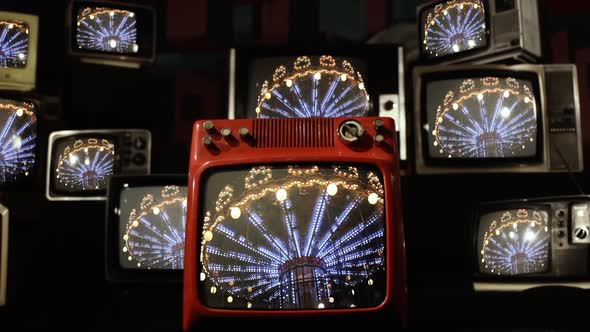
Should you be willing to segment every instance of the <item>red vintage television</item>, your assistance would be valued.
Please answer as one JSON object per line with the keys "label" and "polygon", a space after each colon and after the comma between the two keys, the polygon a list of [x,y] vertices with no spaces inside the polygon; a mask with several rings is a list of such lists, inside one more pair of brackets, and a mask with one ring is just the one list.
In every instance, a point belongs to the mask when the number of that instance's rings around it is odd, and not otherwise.
{"label": "red vintage television", "polygon": [[399,164],[394,122],[391,118],[361,117],[357,118],[255,119],[197,121],[194,126],[190,161],[184,275],[184,329],[188,331],[220,318],[228,325],[245,319],[275,318],[305,320],[319,318],[358,319],[362,317],[381,318],[404,325],[407,320],[407,297],[404,238],[401,208]]}

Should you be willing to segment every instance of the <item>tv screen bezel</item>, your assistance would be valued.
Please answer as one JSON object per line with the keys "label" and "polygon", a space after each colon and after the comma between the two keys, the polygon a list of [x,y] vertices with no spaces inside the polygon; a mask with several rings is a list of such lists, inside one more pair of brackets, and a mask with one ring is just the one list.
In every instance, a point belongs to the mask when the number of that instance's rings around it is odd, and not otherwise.
{"label": "tv screen bezel", "polygon": [[19,176],[16,182],[4,183],[0,183],[0,191],[15,191],[30,190],[37,180],[38,171],[41,167],[39,166],[41,162],[40,153],[41,153],[40,128],[41,121],[39,121],[43,113],[42,110],[42,105],[40,100],[26,94],[11,92],[0,91],[0,99],[10,100],[20,102],[26,102],[34,105],[35,109],[34,109],[36,118],[37,118],[35,131],[36,133],[36,139],[34,152],[35,156],[35,163],[29,172],[29,176]]}
{"label": "tv screen bezel", "polygon": [[[106,63],[113,61],[121,63],[134,64],[153,63],[156,57],[157,35],[157,20],[155,8],[147,5],[105,0],[106,1],[86,0],[72,0],[68,5],[67,15],[68,39],[68,52],[71,56],[75,56],[83,59],[86,58],[96,59],[98,61],[102,60]],[[92,7],[106,7],[127,10],[136,12],[139,11],[144,11],[145,16],[151,16],[151,30],[151,43],[146,44],[145,49],[147,53],[128,53],[106,52],[95,50],[88,50],[75,47],[77,44],[76,34],[77,36],[77,16],[80,8],[85,6]],[[139,45],[143,36],[138,31],[137,36]]]}
{"label": "tv screen bezel", "polygon": [[[553,247],[552,243],[553,239],[553,233],[552,220],[553,222],[552,208],[549,202],[541,201],[537,202],[533,201],[512,201],[504,203],[495,203],[487,205],[481,205],[476,212],[473,227],[473,247],[474,259],[473,261],[475,274],[473,275],[480,281],[504,281],[511,282],[526,281],[528,282],[541,281],[553,272]],[[481,227],[481,217],[485,214],[519,209],[529,209],[542,210],[546,212],[548,216],[549,238],[547,270],[544,272],[538,272],[515,275],[501,275],[501,276],[480,272],[479,238]]]}
{"label": "tv screen bezel", "polygon": [[155,174],[153,175],[115,175],[110,178],[107,188],[107,194],[105,228],[105,270],[106,280],[113,283],[181,283],[183,279],[183,269],[176,270],[136,269],[129,269],[125,268],[120,265],[120,255],[119,251],[120,239],[120,217],[116,212],[119,208],[121,191],[126,188],[153,186],[162,186],[171,185],[186,186],[188,191],[188,174]]}
{"label": "tv screen bezel", "polygon": [[422,18],[426,11],[440,4],[448,2],[450,0],[436,0],[423,4],[417,8],[418,29],[419,43],[419,59],[425,64],[430,64],[439,63],[462,58],[463,57],[467,58],[479,53],[485,53],[493,48],[492,42],[493,40],[492,36],[493,32],[491,25],[491,14],[489,1],[495,1],[493,0],[482,0],[484,6],[486,30],[486,46],[479,47],[456,53],[449,54],[438,57],[429,57],[424,49],[423,44],[425,33],[423,29]]}
{"label": "tv screen bezel", "polygon": [[[400,66],[404,66],[398,52],[398,48],[404,46],[396,44],[364,44],[362,45],[343,45],[339,46],[329,45],[301,45],[284,47],[274,46],[248,46],[238,47],[230,50],[230,62],[234,61],[235,66],[230,64],[228,119],[239,119],[248,118],[248,104],[249,68],[253,60],[261,58],[286,57],[295,57],[303,55],[315,56],[328,55],[338,58],[354,58],[366,62],[366,72],[363,77],[370,95],[371,108],[367,116],[379,116],[379,94],[394,93],[398,95],[405,93],[399,89],[405,84],[400,82]],[[379,86],[375,89],[370,73],[379,73],[384,81],[387,80],[389,86],[395,86],[391,89]],[[373,65],[374,70],[371,71],[371,60],[381,63],[385,62],[393,66],[391,75],[384,75],[377,65]],[[405,112],[405,107],[401,106],[398,112]],[[397,61],[386,61],[393,58]]]}
{"label": "tv screen bezel", "polygon": [[7,273],[8,262],[9,236],[9,209],[0,203],[0,307],[6,305],[7,281],[8,274]]}
{"label": "tv screen bezel", "polygon": [[[199,281],[194,296],[194,300],[208,311],[213,311],[230,313],[233,315],[239,315],[245,312],[266,313],[273,315],[288,315],[292,313],[299,315],[311,312],[315,314],[330,313],[355,313],[361,311],[375,311],[380,310],[394,301],[386,295],[393,292],[393,286],[390,280],[395,272],[387,269],[393,257],[388,256],[392,254],[395,255],[394,250],[395,245],[389,242],[390,237],[388,234],[396,229],[394,223],[402,221],[387,220],[388,209],[395,210],[395,208],[387,203],[392,199],[387,199],[388,194],[393,197],[394,193],[386,190],[384,201],[384,215],[383,215],[385,255],[384,264],[384,274],[385,284],[383,300],[377,305],[370,307],[353,308],[315,309],[310,308],[298,309],[257,309],[235,308],[212,307],[208,306],[202,298],[203,294],[202,282]],[[218,165],[209,165],[202,170],[199,174],[200,187],[197,191],[199,208],[196,212],[199,220],[193,221],[196,225],[197,231],[197,243],[202,243],[203,229],[203,224],[201,221],[207,209],[204,201],[205,185],[208,177],[213,173],[221,169],[240,169],[247,170],[248,168],[260,166],[272,166],[303,165],[331,166],[336,165],[367,167],[380,173],[380,178],[383,182],[384,190],[386,185],[386,180],[385,173],[378,163],[346,159],[341,161],[336,158],[333,162],[327,161],[312,161],[308,160],[288,161],[253,162],[249,161],[245,162],[235,162]],[[195,270],[197,275],[204,272],[201,263],[197,261]],[[197,257],[201,255],[201,245],[197,246]]]}
{"label": "tv screen bezel", "polygon": [[[479,167],[485,168],[503,166],[513,166],[525,164],[529,165],[534,164],[539,165],[543,164],[545,157],[545,141],[549,138],[545,136],[544,123],[544,90],[541,89],[542,85],[542,81],[538,72],[531,70],[513,70],[509,68],[486,68],[483,66],[470,69],[463,68],[455,71],[446,70],[421,73],[419,89],[420,93],[418,118],[420,130],[416,135],[420,135],[421,139],[422,158],[425,166],[443,167],[453,167],[457,169]],[[532,91],[535,96],[537,124],[536,151],[536,155],[529,157],[501,158],[434,158],[430,156],[428,133],[423,130],[423,125],[428,124],[427,109],[427,97],[426,88],[429,82],[454,79],[480,78],[490,76],[503,78],[512,77],[516,79],[530,80],[532,87]]]}

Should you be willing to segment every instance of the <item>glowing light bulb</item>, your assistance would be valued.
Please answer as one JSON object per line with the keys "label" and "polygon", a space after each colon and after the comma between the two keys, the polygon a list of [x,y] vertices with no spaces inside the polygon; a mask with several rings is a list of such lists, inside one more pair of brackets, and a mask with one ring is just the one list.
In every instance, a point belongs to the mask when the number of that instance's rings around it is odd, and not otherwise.
{"label": "glowing light bulb", "polygon": [[334,303],[335,300],[334,297],[330,297],[329,299],[329,303]]}
{"label": "glowing light bulb", "polygon": [[454,52],[459,52],[459,46],[458,44],[454,44],[452,48]]}
{"label": "glowing light bulb", "polygon": [[241,214],[241,212],[240,208],[236,207],[232,207],[230,210],[230,215],[233,219],[237,219],[240,218]]}
{"label": "glowing light bulb", "polygon": [[134,53],[137,53],[139,49],[139,46],[137,44],[133,44],[132,49]]}
{"label": "glowing light bulb", "polygon": [[18,57],[20,60],[24,60],[26,56],[25,55],[24,53],[20,53],[19,52]]}
{"label": "glowing light bulb", "polygon": [[112,18],[115,14],[112,10],[110,13],[109,11],[109,14]]}
{"label": "glowing light bulb", "polygon": [[514,239],[515,235],[516,234],[512,231],[509,232],[509,237],[512,239]]}
{"label": "glowing light bulb", "polygon": [[477,95],[477,99],[480,101],[482,101],[484,97],[482,93],[480,93]]}
{"label": "glowing light bulb", "polygon": [[314,79],[316,80],[320,80],[321,78],[321,74],[320,72],[316,72],[314,75]]}
{"label": "glowing light bulb", "polygon": [[129,12],[129,17],[134,17],[135,14],[132,12],[130,14]]}
{"label": "glowing light bulb", "polygon": [[265,97],[267,100],[271,98],[271,93],[267,92],[266,94],[265,92]]}
{"label": "glowing light bulb", "polygon": [[474,7],[476,9],[479,7],[478,4],[474,4],[473,8]]}
{"label": "glowing light bulb", "polygon": [[476,46],[476,44],[475,40],[468,40],[468,45],[471,49],[472,48]]}
{"label": "glowing light bulb", "polygon": [[256,107],[255,109],[256,113],[260,113],[261,111],[260,107]]}
{"label": "glowing light bulb", "polygon": [[287,79],[286,82],[286,86],[288,87],[292,87],[293,83],[294,82],[290,79]]}
{"label": "glowing light bulb", "polygon": [[548,232],[548,226],[545,226],[544,230],[546,231],[544,232]]}
{"label": "glowing light bulb", "polygon": [[121,250],[124,252],[127,252],[128,251],[127,247],[125,247]]}
{"label": "glowing light bulb", "polygon": [[331,196],[333,196],[337,194],[338,190],[338,188],[336,184],[334,183],[330,183],[327,187],[327,193]]}
{"label": "glowing light bulb", "polygon": [[447,15],[448,13],[447,9],[446,11],[445,9],[443,12],[444,15]]}
{"label": "glowing light bulb", "polygon": [[230,303],[234,302],[233,301],[233,297],[232,296],[228,296],[227,298],[227,302]]}
{"label": "glowing light bulb", "polygon": [[433,143],[434,146],[437,146],[438,144],[437,140],[436,142],[435,140]]}
{"label": "glowing light bulb", "polygon": [[527,241],[531,242],[532,241],[536,238],[536,234],[532,231],[531,230],[527,230],[524,237],[524,240]]}
{"label": "glowing light bulb", "polygon": [[20,136],[15,136],[13,140],[13,144],[12,144],[15,149],[19,150],[22,146],[22,140]]}
{"label": "glowing light bulb", "polygon": [[210,231],[206,231],[204,234],[204,240],[208,242],[212,240],[213,238],[213,233]]}
{"label": "glowing light bulb", "polygon": [[200,275],[200,281],[204,281],[206,278],[206,274],[203,272],[201,272]]}
{"label": "glowing light bulb", "polygon": [[128,261],[131,261],[132,260],[132,256],[128,256]]}
{"label": "glowing light bulb", "polygon": [[139,223],[137,220],[133,222],[132,225],[134,227],[138,227]]}
{"label": "glowing light bulb", "polygon": [[24,110],[23,109],[19,109],[16,111],[16,115],[19,117],[20,117],[24,114]]}
{"label": "glowing light bulb", "polygon": [[92,20],[94,20],[95,16],[94,18],[94,15],[90,15],[89,18]]}
{"label": "glowing light bulb", "polygon": [[138,262],[137,265],[138,268],[141,267],[141,263]]}
{"label": "glowing light bulb", "polygon": [[508,98],[510,95],[509,91],[504,91],[503,96],[505,97],[503,98]]}
{"label": "glowing light bulb", "polygon": [[453,110],[457,110],[459,107],[460,106],[456,103],[453,103],[452,106]]}
{"label": "glowing light bulb", "polygon": [[461,4],[459,7],[459,9],[462,9],[460,10],[464,9],[464,4]]}
{"label": "glowing light bulb", "polygon": [[71,165],[75,165],[76,164],[78,160],[77,156],[73,155],[75,154],[70,153],[69,157],[69,161]]}
{"label": "glowing light bulb", "polygon": [[326,306],[322,303],[319,303],[318,305],[318,309],[324,309],[325,307]]}
{"label": "glowing light bulb", "polygon": [[278,189],[276,193],[276,197],[279,202],[282,202],[286,200],[287,198],[287,194],[286,190],[281,188],[282,189]]}
{"label": "glowing light bulb", "polygon": [[510,109],[507,107],[503,107],[500,111],[500,115],[504,118],[508,118],[510,115]]}
{"label": "glowing light bulb", "polygon": [[497,230],[495,231],[496,235],[499,235],[501,233],[499,232],[501,231]]}
{"label": "glowing light bulb", "polygon": [[512,228],[516,229],[517,228],[517,224],[515,223],[511,225],[514,227]]}
{"label": "glowing light bulb", "polygon": [[252,303],[250,302],[247,303],[247,307],[248,309],[252,308]]}
{"label": "glowing light bulb", "polygon": [[527,105],[530,101],[530,98],[529,97],[525,97],[524,100],[524,101]]}
{"label": "glowing light bulb", "polygon": [[367,282],[369,286],[372,286],[374,283],[373,279],[369,279]]}
{"label": "glowing light bulb", "polygon": [[217,292],[217,288],[214,286],[213,285],[210,289],[210,293],[213,294],[215,294]]}
{"label": "glowing light bulb", "polygon": [[84,163],[85,165],[89,165],[90,163],[90,159],[89,158],[85,158]]}
{"label": "glowing light bulb", "polygon": [[129,237],[128,236],[126,233],[123,237],[124,240],[127,241]]}
{"label": "glowing light bulb", "polygon": [[347,79],[347,75],[346,74],[342,74],[340,78],[342,82],[343,81],[346,81]]}
{"label": "glowing light bulb", "polygon": [[158,207],[154,207],[152,210],[152,211],[154,215],[158,215],[160,213],[160,209]]}
{"label": "glowing light bulb", "polygon": [[365,86],[363,82],[359,83],[359,88],[360,90],[364,90],[365,88]]}
{"label": "glowing light bulb", "polygon": [[117,46],[117,41],[113,39],[110,39],[109,42],[109,46],[112,48],[116,48]]}
{"label": "glowing light bulb", "polygon": [[371,193],[370,195],[369,193],[368,200],[369,204],[374,205],[378,202],[379,196],[375,193]]}
{"label": "glowing light bulb", "polygon": [[9,24],[8,28],[11,29],[13,29],[14,25],[13,24]]}

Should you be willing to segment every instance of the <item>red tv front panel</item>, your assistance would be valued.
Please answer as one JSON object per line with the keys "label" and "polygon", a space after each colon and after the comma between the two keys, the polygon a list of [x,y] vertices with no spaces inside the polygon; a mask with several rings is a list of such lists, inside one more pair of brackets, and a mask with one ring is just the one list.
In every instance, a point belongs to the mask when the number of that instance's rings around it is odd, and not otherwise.
{"label": "red tv front panel", "polygon": [[394,122],[391,118],[363,117],[357,118],[259,119],[196,121],[194,126],[190,162],[184,274],[184,330],[191,330],[198,326],[200,318],[341,317],[377,315],[405,324],[407,320],[407,296],[404,237],[401,207],[400,175]]}

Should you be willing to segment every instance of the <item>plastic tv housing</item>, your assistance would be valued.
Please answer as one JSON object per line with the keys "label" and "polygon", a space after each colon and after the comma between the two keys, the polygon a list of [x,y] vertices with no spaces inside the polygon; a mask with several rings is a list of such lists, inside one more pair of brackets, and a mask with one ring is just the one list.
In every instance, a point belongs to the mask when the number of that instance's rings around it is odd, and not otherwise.
{"label": "plastic tv housing", "polygon": [[393,120],[389,118],[362,117],[357,118],[255,119],[197,121],[194,126],[190,161],[187,224],[184,276],[184,330],[190,330],[199,325],[202,318],[287,318],[338,317],[342,319],[359,315],[382,315],[393,321],[404,322],[407,318],[407,303],[404,240],[400,196],[400,179]]}
{"label": "plastic tv housing", "polygon": [[293,118],[370,116],[389,117],[395,119],[401,162],[407,160],[406,142],[405,79],[404,51],[403,46],[392,44],[382,45],[358,45],[354,47],[318,47],[304,46],[281,47],[263,46],[231,48],[230,52],[228,119],[253,118]]}
{"label": "plastic tv housing", "polygon": [[423,62],[438,63],[486,63],[499,62],[536,63],[542,56],[539,17],[537,0],[459,0],[443,1],[437,0],[417,7],[418,26],[420,39],[420,57]]}
{"label": "plastic tv housing", "polygon": [[72,0],[68,6],[67,25],[69,32],[69,54],[82,62],[90,63],[135,68],[154,62],[156,51],[156,13],[153,7],[125,2]]}
{"label": "plastic tv housing", "polygon": [[181,282],[184,262],[184,253],[187,187],[187,175],[114,175],[110,179],[107,191],[106,228],[106,278],[112,282]]}
{"label": "plastic tv housing", "polygon": [[414,71],[415,97],[414,119],[415,123],[416,172],[420,174],[505,172],[578,172],[583,170],[580,112],[576,65],[566,64],[545,65],[464,65],[416,67]]}
{"label": "plastic tv housing", "polygon": [[106,200],[106,189],[110,177],[117,174],[128,175],[142,175],[150,173],[151,155],[151,133],[144,129],[91,129],[89,130],[75,130],[57,131],[50,134],[48,145],[46,185],[46,196],[49,201]]}
{"label": "plastic tv housing", "polygon": [[9,212],[7,208],[0,204],[0,306],[4,306],[6,304],[7,278],[8,253],[9,225]]}
{"label": "plastic tv housing", "polygon": [[474,231],[475,260],[474,269],[474,290],[479,291],[520,291],[536,287],[551,286],[566,286],[586,289],[590,288],[590,266],[588,259],[590,255],[590,196],[561,196],[498,202],[482,203],[476,216]]}
{"label": "plastic tv housing", "polygon": [[0,41],[0,90],[27,91],[34,90],[36,83],[36,73],[39,21],[38,16],[22,13],[0,11],[0,34],[3,38]]}

